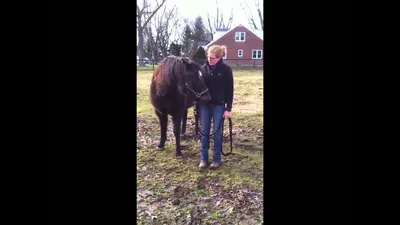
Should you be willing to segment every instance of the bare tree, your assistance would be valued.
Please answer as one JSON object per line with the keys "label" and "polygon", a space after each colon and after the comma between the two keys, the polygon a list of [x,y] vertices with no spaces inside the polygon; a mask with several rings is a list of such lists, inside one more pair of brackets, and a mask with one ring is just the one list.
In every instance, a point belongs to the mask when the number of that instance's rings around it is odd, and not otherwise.
{"label": "bare tree", "polygon": [[179,20],[177,16],[177,7],[174,5],[173,9],[167,9],[167,6],[162,7],[149,22],[144,30],[144,34],[147,39],[145,40],[150,43],[151,49],[151,57],[156,62],[161,58],[168,56],[168,52],[171,41],[171,37],[176,31]]}
{"label": "bare tree", "polygon": [[211,37],[211,41],[213,39],[213,35],[216,31],[218,29],[230,29],[232,24],[233,16],[233,9],[231,9],[231,12],[228,18],[228,22],[226,24],[224,21],[224,15],[222,11],[220,11],[220,9],[218,5],[218,0],[214,0],[216,1],[216,15],[213,19],[213,23],[212,24],[210,14],[211,13],[207,12],[207,16],[208,28],[207,30]]}
{"label": "bare tree", "polygon": [[[244,2],[247,7],[247,12],[246,10],[242,3],[240,3],[240,4],[248,19],[250,24],[254,29],[258,29],[257,23],[254,21],[256,21],[253,16],[254,14],[249,5],[247,1],[247,0],[242,1]],[[258,24],[263,31],[264,20],[263,19],[263,15],[261,11],[261,10],[263,7],[263,5],[261,5],[259,0],[252,0],[254,1],[254,5],[257,12],[256,15],[258,15],[260,24]],[[261,3],[263,4],[263,2]]]}
{"label": "bare tree", "polygon": [[140,9],[139,5],[137,5],[137,22],[136,26],[138,34],[138,47],[139,65],[142,66],[144,65],[143,58],[143,51],[144,47],[143,44],[144,40],[143,33],[145,28],[151,19],[156,13],[164,4],[167,0],[156,0],[156,6],[154,9],[150,9],[152,8],[150,4],[149,5],[148,0],[142,0],[143,4]]}
{"label": "bare tree", "polygon": [[[263,30],[264,24],[263,15],[261,11],[261,8],[262,10],[264,6],[262,5],[261,7],[260,4],[259,0],[258,0],[257,1],[256,5],[257,11],[259,18],[261,26],[262,31]],[[262,0],[262,4],[264,3]],[[256,1],[256,0],[253,0],[255,1]]]}
{"label": "bare tree", "polygon": [[145,28],[143,32],[144,40],[145,43],[147,48],[145,49],[148,57],[151,59],[155,59],[157,55],[157,42],[159,34],[156,29],[155,33],[154,35],[152,21],[151,19]]}
{"label": "bare tree", "polygon": [[172,9],[168,10],[167,11],[166,6],[158,18],[161,35],[159,38],[158,47],[159,48],[161,52],[163,57],[169,56],[168,55],[168,51],[171,41],[171,37],[173,33],[177,30],[179,19],[177,15],[178,15],[178,10],[176,6],[176,4]]}

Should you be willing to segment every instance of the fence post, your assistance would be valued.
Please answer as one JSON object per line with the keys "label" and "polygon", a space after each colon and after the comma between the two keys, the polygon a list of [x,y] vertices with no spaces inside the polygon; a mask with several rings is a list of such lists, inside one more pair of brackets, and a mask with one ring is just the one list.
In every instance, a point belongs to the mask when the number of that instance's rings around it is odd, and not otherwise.
{"label": "fence post", "polygon": [[236,59],[236,68],[238,69],[239,68],[238,59]]}

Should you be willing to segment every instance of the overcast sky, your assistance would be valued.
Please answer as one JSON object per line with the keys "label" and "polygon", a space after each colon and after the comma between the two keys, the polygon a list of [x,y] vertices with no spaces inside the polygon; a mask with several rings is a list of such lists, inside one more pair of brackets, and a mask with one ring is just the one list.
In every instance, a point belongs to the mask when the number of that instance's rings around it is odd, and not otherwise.
{"label": "overcast sky", "polygon": [[[209,11],[211,16],[216,16],[216,5],[215,0],[188,0],[184,1],[180,0],[167,0],[167,3],[170,5],[176,4],[179,9],[179,14],[183,17],[193,20],[198,16],[202,16],[205,19]],[[227,18],[223,20],[225,21],[229,17],[232,8],[234,13],[232,25],[237,25],[242,24],[248,27],[248,20],[240,4],[241,1],[243,5],[245,0],[218,0],[218,5],[220,10],[223,10],[224,16]],[[252,7],[253,12],[256,13],[254,5],[254,0],[247,0],[250,7]]]}
{"label": "overcast sky", "polygon": [[[204,22],[207,27],[207,21],[204,21],[207,17],[207,12],[209,12],[211,17],[211,22],[216,15],[216,0],[167,0],[166,4],[168,8],[172,8],[175,4],[177,6],[179,15],[180,17],[189,19],[190,21],[194,21],[197,16],[202,16]],[[227,23],[232,8],[233,10],[233,17],[232,26],[241,24],[250,27],[247,17],[240,4],[241,2],[246,7],[248,7],[244,4],[245,0],[217,0],[218,2],[219,9],[223,11],[224,19]],[[246,0],[248,4],[251,8],[254,18],[258,26],[259,21],[255,6],[254,0]],[[139,8],[141,5],[142,0],[138,0]],[[262,5],[263,0],[255,0],[260,2]],[[155,0],[147,0],[151,2]],[[261,5],[262,12],[263,10]]]}

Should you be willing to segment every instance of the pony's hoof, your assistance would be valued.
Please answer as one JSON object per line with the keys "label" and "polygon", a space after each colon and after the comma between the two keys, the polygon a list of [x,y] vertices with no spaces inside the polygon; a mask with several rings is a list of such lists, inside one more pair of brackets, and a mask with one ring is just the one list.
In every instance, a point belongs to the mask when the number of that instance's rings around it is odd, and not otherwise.
{"label": "pony's hoof", "polygon": [[163,150],[164,148],[164,146],[157,146],[157,150]]}
{"label": "pony's hoof", "polygon": [[183,156],[181,155],[176,155],[175,158],[178,159],[182,159]]}

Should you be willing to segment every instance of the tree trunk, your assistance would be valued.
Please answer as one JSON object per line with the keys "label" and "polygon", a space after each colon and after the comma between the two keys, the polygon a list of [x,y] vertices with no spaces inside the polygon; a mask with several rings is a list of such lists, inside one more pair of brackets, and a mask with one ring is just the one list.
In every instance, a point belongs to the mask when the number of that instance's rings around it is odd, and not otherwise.
{"label": "tree trunk", "polygon": [[144,66],[143,55],[144,48],[143,43],[143,30],[142,28],[138,28],[138,52],[139,62],[139,66]]}

